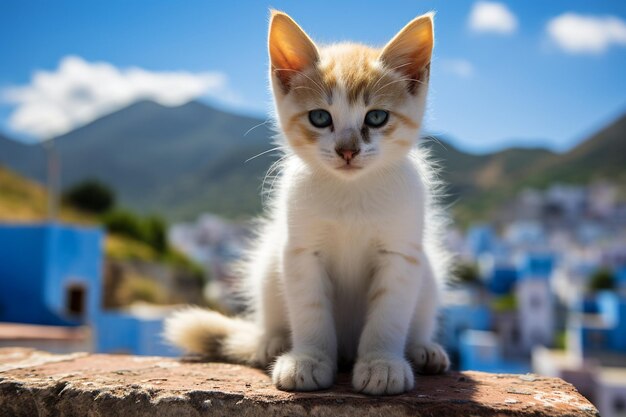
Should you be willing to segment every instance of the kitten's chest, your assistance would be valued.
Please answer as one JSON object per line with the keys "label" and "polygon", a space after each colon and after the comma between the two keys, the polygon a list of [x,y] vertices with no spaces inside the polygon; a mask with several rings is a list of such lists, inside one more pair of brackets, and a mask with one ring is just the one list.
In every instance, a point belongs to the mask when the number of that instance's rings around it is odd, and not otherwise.
{"label": "kitten's chest", "polygon": [[368,282],[376,263],[379,243],[377,239],[380,235],[378,227],[372,223],[367,225],[352,221],[327,222],[324,226],[320,226],[321,235],[316,248],[318,254],[333,282],[338,286],[351,288],[364,286]]}

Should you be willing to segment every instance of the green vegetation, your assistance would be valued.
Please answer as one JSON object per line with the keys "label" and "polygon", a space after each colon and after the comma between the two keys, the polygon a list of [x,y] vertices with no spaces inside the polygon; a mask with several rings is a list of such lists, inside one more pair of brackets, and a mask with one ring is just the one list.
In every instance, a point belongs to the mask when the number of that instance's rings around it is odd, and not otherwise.
{"label": "green vegetation", "polygon": [[567,331],[563,330],[558,330],[560,331],[555,332],[553,344],[554,344],[554,348],[560,350],[565,350],[567,346]]}
{"label": "green vegetation", "polygon": [[475,263],[469,262],[460,262],[455,265],[453,276],[456,282],[467,284],[480,284],[480,275],[478,267]]}
{"label": "green vegetation", "polygon": [[602,268],[594,272],[590,278],[589,285],[589,291],[595,292],[605,290],[613,290],[615,287],[615,277],[612,271],[606,268]]}
{"label": "green vegetation", "polygon": [[63,195],[63,201],[69,205],[79,210],[90,213],[97,214],[102,214],[112,209],[115,204],[115,197],[113,192],[110,188],[99,181],[91,179],[82,182],[65,191]]}
{"label": "green vegetation", "polygon": [[141,216],[129,210],[116,209],[104,214],[101,218],[102,222],[111,235],[107,248],[109,255],[118,260],[129,259],[161,262],[183,270],[201,284],[205,283],[207,279],[204,269],[199,265],[180,252],[170,247],[167,242],[167,224],[163,219],[157,216]]}
{"label": "green vegetation", "polygon": [[115,234],[127,237],[136,241],[144,243],[160,254],[165,254],[168,250],[166,231],[167,225],[160,217],[154,216],[141,216],[131,211],[123,209],[116,209],[104,214],[101,219],[103,224],[108,231]]}
{"label": "green vegetation", "polygon": [[492,302],[491,307],[493,311],[500,312],[509,312],[517,310],[517,300],[514,294],[508,294],[495,298]]}

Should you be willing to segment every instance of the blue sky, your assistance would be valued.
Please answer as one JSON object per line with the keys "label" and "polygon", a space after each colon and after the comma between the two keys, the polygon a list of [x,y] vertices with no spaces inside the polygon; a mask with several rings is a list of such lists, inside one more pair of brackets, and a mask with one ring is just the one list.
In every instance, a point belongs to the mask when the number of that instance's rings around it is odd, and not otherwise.
{"label": "blue sky", "polygon": [[[512,1],[491,3],[481,9],[486,15],[477,16],[477,9],[486,4],[474,1],[302,1],[222,1],[48,1],[8,0],[0,3],[0,38],[3,42],[0,69],[0,130],[14,136],[38,132],[37,127],[57,112],[37,105],[33,74],[42,70],[54,75],[64,57],[76,57],[59,84],[67,82],[70,67],[90,70],[92,63],[106,62],[121,86],[134,85],[127,70],[133,66],[144,70],[140,75],[158,84],[160,79],[148,75],[177,72],[170,91],[184,84],[185,95],[166,98],[171,104],[199,94],[203,100],[236,111],[265,117],[270,101],[267,85],[266,33],[269,7],[281,9],[292,15],[314,39],[323,42],[355,40],[381,46],[415,16],[430,10],[436,10],[436,46],[426,127],[429,132],[446,135],[465,150],[480,152],[512,145],[540,145],[564,150],[626,111],[626,1]],[[69,111],[66,122],[54,125],[56,133],[86,121],[132,98],[121,98]],[[148,86],[149,94],[166,94],[156,86]],[[58,80],[52,76],[49,88],[54,89]],[[188,81],[195,74],[203,74],[201,80]],[[49,106],[57,100],[47,96]]]}

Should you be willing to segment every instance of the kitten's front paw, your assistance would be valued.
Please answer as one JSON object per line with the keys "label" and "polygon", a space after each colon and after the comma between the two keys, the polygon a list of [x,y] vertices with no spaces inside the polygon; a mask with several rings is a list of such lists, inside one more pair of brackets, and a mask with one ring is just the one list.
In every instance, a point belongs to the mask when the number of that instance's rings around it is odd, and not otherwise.
{"label": "kitten's front paw", "polygon": [[428,344],[414,345],[409,348],[407,353],[410,359],[413,363],[417,372],[421,374],[437,374],[445,372],[449,368],[450,364],[448,356],[443,348],[439,344],[433,343],[426,343]]}
{"label": "kitten's front paw", "polygon": [[400,357],[398,358],[381,358],[359,359],[354,366],[352,382],[355,390],[371,395],[385,395],[399,394],[413,389],[414,385],[414,375],[410,365],[406,359]]}
{"label": "kitten's front paw", "polygon": [[277,359],[273,367],[272,378],[273,382],[278,389],[289,391],[309,391],[318,390],[330,387],[333,383],[335,372],[335,364],[331,359],[323,355],[319,355],[296,352],[292,351],[284,354]]}
{"label": "kitten's front paw", "polygon": [[270,364],[281,354],[285,352],[289,349],[290,342],[288,334],[274,334],[262,337],[259,344],[257,352],[256,361],[259,366],[263,368],[267,367]]}

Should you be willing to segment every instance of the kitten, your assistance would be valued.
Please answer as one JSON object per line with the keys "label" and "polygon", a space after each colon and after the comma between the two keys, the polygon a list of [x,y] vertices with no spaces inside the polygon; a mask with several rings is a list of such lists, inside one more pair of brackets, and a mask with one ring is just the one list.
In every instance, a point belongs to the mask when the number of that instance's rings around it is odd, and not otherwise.
{"label": "kitten", "polygon": [[348,42],[318,47],[288,15],[273,11],[269,31],[270,75],[285,153],[271,209],[243,273],[252,315],[245,318],[228,318],[217,313],[193,308],[179,311],[166,321],[165,338],[182,348],[222,360],[272,368],[272,380],[279,389],[305,391],[322,389],[332,386],[339,359],[354,361],[353,388],[367,394],[397,394],[414,388],[414,369],[423,375],[444,372],[450,364],[445,351],[432,340],[436,325],[438,284],[447,272],[447,257],[440,247],[438,234],[443,228],[433,198],[434,181],[423,150],[414,147],[423,117],[433,43],[432,14],[421,15],[401,30],[382,50]]}

